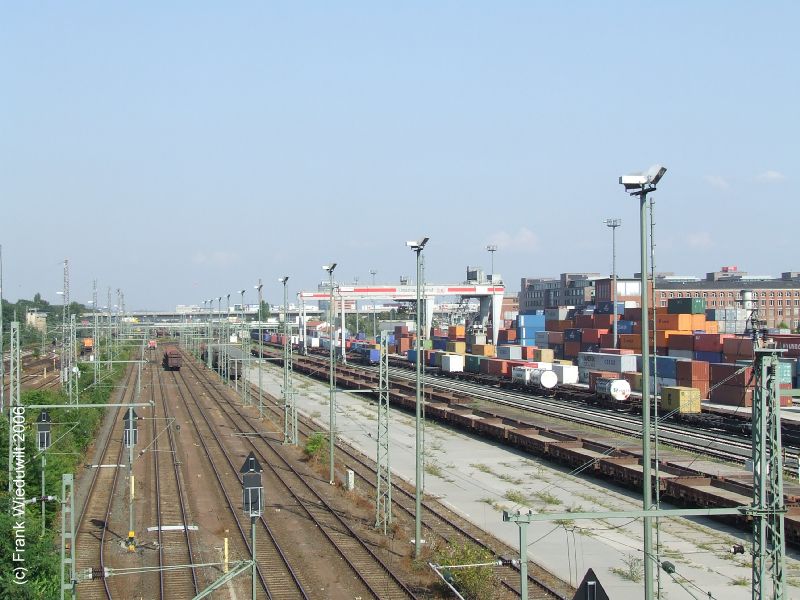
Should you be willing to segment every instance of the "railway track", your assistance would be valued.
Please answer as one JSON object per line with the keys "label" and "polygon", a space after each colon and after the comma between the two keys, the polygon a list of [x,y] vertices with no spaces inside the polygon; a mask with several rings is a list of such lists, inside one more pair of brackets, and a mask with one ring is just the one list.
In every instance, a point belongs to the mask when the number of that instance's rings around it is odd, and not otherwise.
{"label": "railway track", "polygon": [[[107,567],[106,545],[110,543],[109,536],[114,536],[120,540],[127,536],[127,528],[123,533],[109,530],[115,491],[118,485],[120,468],[94,468],[86,499],[77,520],[76,541],[76,571],[80,573],[87,569]],[[103,444],[99,464],[122,465],[124,453],[123,434],[123,425],[120,417],[123,409],[118,407],[114,409],[113,424]],[[104,578],[100,580],[89,580],[79,584],[80,598],[85,599],[111,599],[109,580]],[[125,378],[123,396],[120,403],[132,402],[135,393],[133,382],[135,370],[131,368]],[[124,497],[121,493],[116,497]]]}
{"label": "railway track", "polygon": [[[423,500],[423,529],[448,545],[465,540],[487,550],[494,556],[516,556],[517,551],[489,537],[486,533],[465,519],[452,517],[436,504]],[[529,561],[529,598],[533,600],[571,599],[575,590],[534,563]],[[346,455],[345,468],[352,469],[361,483],[372,490],[376,487],[376,464],[357,450],[340,440],[337,444],[337,450]],[[415,515],[415,495],[412,487],[394,479],[393,484],[393,508],[403,513],[413,522]],[[511,566],[497,566],[494,570],[499,582],[509,592],[519,596],[519,569]],[[245,424],[254,435],[260,435],[245,413],[235,404],[226,399],[229,405],[237,414],[241,423]],[[278,417],[278,423],[283,421],[283,412],[276,398],[265,394],[268,401],[263,406]],[[299,420],[301,438],[305,439],[319,429],[308,419],[301,416]],[[253,385],[253,397],[258,393]],[[425,539],[431,539],[428,534]]]}
{"label": "railway track", "polygon": [[[432,388],[465,394],[471,398],[526,411],[531,411],[544,416],[640,439],[642,434],[642,420],[630,414],[578,406],[571,402],[523,393],[494,389],[478,384],[425,374],[422,380],[427,389]],[[689,426],[676,427],[670,424],[658,423],[660,442],[693,453],[743,464],[752,456],[752,441],[715,431],[711,433],[703,429]],[[789,447],[785,449],[785,470],[787,474],[796,475],[800,457],[800,450]],[[336,370],[360,370],[377,379],[377,368],[369,366],[338,365]],[[415,380],[415,374],[392,369],[392,378],[402,380],[410,384]],[[321,372],[327,373],[327,360],[309,355],[302,360],[311,359]],[[276,351],[267,347],[272,353]]]}
{"label": "railway track", "polygon": [[[388,600],[414,598],[415,594],[394,574],[390,566],[385,563],[331,505],[328,501],[319,494],[281,453],[277,451],[264,435],[243,437],[264,468],[269,470],[318,528],[373,597]],[[231,408],[235,406],[215,386],[205,384],[208,396],[214,399],[232,428],[239,434],[254,433],[251,425]],[[200,381],[199,369],[188,354],[184,352],[184,365],[189,365]],[[250,431],[242,430],[245,422]]]}
{"label": "railway track", "polygon": [[[217,483],[226,501],[229,517],[225,522],[229,531],[239,531],[240,549],[252,556],[252,549],[250,543],[250,524],[240,509],[238,499],[235,504],[232,498],[240,496],[242,484],[238,474],[240,466],[233,461],[233,457],[223,444],[218,433],[197,401],[197,394],[193,394],[183,374],[172,372],[173,382],[198,437],[198,441],[214,474]],[[258,521],[261,530],[256,547],[257,575],[261,593],[260,597],[278,600],[299,598],[304,600],[309,598],[298,576],[291,567],[284,551],[278,543],[270,527],[264,518],[260,517]],[[207,388],[198,376],[196,387],[198,392]],[[190,361],[184,361],[184,366]]]}
{"label": "railway track", "polygon": [[[179,461],[179,453],[174,434],[173,421],[169,407],[170,397],[178,393],[167,394],[169,387],[164,385],[161,368],[151,367],[151,393],[156,419],[151,420],[153,468],[156,516],[159,574],[160,599],[191,598],[200,591],[196,569],[190,568],[165,572],[163,567],[194,564],[192,536],[188,528],[191,521],[187,507],[186,493]],[[181,531],[164,531],[162,527],[184,525]]]}

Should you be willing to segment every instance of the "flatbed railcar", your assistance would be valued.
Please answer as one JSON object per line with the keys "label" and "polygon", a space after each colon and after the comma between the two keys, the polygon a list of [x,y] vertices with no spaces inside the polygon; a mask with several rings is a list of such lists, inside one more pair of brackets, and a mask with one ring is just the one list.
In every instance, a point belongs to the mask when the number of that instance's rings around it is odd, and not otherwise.
{"label": "flatbed railcar", "polygon": [[176,371],[180,370],[182,363],[182,358],[180,353],[177,349],[171,348],[165,351],[163,355],[162,363],[164,370]]}

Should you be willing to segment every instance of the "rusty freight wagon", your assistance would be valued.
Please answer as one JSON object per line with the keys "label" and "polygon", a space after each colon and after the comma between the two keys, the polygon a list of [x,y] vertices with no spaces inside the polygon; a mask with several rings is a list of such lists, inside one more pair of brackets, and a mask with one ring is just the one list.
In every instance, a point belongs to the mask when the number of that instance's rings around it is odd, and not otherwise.
{"label": "rusty freight wagon", "polygon": [[182,361],[180,352],[177,349],[171,348],[165,351],[163,356],[162,365],[165,370],[180,370]]}

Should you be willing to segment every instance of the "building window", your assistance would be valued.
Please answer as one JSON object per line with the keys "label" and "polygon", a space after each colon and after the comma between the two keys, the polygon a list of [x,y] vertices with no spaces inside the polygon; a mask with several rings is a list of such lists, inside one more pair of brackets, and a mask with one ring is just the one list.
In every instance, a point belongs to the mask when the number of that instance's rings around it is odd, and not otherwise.
{"label": "building window", "polygon": [[695,298],[699,298],[700,297],[700,293],[699,292],[695,292],[694,295]]}
{"label": "building window", "polygon": [[661,302],[661,306],[663,307],[667,306],[667,302],[666,300],[662,300]]}
{"label": "building window", "polygon": [[782,297],[783,295],[782,291],[778,291],[777,294],[778,297]]}
{"label": "building window", "polygon": [[670,292],[669,295],[670,298],[673,298],[674,296],[674,292]]}
{"label": "building window", "polygon": [[663,292],[661,292],[661,297],[664,298],[666,297],[666,292],[661,291]]}
{"label": "building window", "polygon": [[769,301],[769,305],[772,306],[774,305],[774,302],[771,298]]}
{"label": "building window", "polygon": [[706,298],[708,297],[708,293],[707,292],[703,292],[703,297]]}
{"label": "building window", "polygon": [[761,306],[765,306],[766,301],[764,300],[760,300],[760,304]]}
{"label": "building window", "polygon": [[784,310],[780,309],[779,308],[777,312],[778,316],[782,316],[783,315],[783,311]]}

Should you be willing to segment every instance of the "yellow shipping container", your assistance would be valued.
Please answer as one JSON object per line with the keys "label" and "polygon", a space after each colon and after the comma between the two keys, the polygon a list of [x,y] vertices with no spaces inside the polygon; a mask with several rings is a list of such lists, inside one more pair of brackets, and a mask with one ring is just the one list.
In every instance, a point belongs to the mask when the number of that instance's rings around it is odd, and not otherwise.
{"label": "yellow shipping container", "polygon": [[547,362],[552,363],[554,359],[554,351],[551,349],[534,349],[534,361],[539,362]]}
{"label": "yellow shipping container", "polygon": [[459,354],[464,355],[466,354],[466,343],[459,341],[451,341],[447,343],[447,352]]}
{"label": "yellow shipping container", "polygon": [[677,386],[666,386],[661,388],[661,396],[660,407],[662,411],[673,411],[677,410],[680,414],[696,414],[701,412],[701,394],[700,390],[696,388]]}
{"label": "yellow shipping container", "polygon": [[561,359],[556,359],[552,361],[554,362],[552,363],[567,366],[571,366],[574,364],[573,361],[569,360]]}
{"label": "yellow shipping container", "polygon": [[472,344],[472,354],[480,356],[493,357],[495,356],[495,349],[494,345],[490,344]]}

